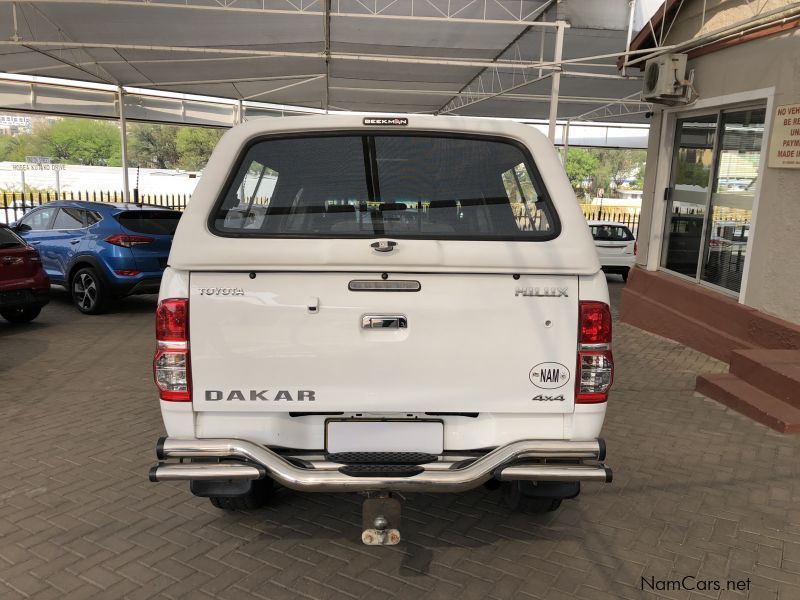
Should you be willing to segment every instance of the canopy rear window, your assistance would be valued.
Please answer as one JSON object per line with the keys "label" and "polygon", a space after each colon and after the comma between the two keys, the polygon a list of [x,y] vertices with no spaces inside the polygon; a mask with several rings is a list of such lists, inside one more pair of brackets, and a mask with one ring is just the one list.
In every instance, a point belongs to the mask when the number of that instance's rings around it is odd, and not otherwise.
{"label": "canopy rear window", "polygon": [[556,214],[531,160],[517,144],[492,138],[379,134],[366,136],[344,135],[263,139],[250,146],[210,217],[210,229],[221,235],[261,237],[305,237],[318,238],[387,237],[437,239],[532,240],[550,239],[558,235]]}
{"label": "canopy rear window", "polygon": [[122,226],[131,231],[136,233],[156,235],[174,235],[177,225],[182,213],[176,211],[160,210],[152,210],[143,209],[120,212],[115,217]]}

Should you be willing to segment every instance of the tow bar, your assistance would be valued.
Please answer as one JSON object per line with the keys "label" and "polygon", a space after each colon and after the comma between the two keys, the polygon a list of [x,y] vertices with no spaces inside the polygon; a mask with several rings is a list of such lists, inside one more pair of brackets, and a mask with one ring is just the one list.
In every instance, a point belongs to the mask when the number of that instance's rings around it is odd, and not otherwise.
{"label": "tow bar", "polygon": [[[150,481],[236,481],[269,478],[290,489],[306,492],[359,492],[366,496],[362,509],[362,542],[368,545],[395,545],[400,543],[401,494],[419,492],[463,492],[493,481],[502,482],[528,481],[553,483],[596,482],[612,482],[612,471],[602,463],[607,452],[603,440],[521,440],[508,443],[483,453],[448,453],[440,455],[400,452],[356,452],[320,455],[306,452],[298,454],[282,453],[251,441],[228,438],[198,439],[160,438],[157,445],[158,464],[150,469]],[[197,462],[185,462],[185,459],[204,459]]]}
{"label": "tow bar", "polygon": [[401,538],[399,530],[401,514],[401,501],[391,492],[367,492],[362,507],[362,525],[363,529],[361,538],[365,545],[397,545]]}

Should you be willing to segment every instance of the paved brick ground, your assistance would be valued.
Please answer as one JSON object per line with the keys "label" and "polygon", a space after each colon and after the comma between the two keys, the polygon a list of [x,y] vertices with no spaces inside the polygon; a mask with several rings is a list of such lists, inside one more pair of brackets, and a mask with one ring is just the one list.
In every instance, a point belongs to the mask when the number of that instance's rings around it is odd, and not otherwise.
{"label": "paved brick ground", "polygon": [[[531,598],[604,600],[614,598],[800,598],[800,486],[798,482],[800,436],[782,436],[691,392],[696,373],[725,369],[713,359],[620,323],[616,333],[617,381],[605,430],[616,478],[613,486],[585,485],[583,494],[554,514],[534,517],[508,512],[496,493],[481,490],[463,495],[418,495],[407,499],[403,544],[394,548],[366,548],[359,543],[360,499],[353,495],[300,495],[284,490],[269,508],[249,514],[220,512],[179,485],[147,483],[146,470],[154,461],[154,441],[162,431],[150,378],[153,297],[126,300],[116,313],[99,317],[81,317],[60,293],[35,324],[23,328],[0,324],[0,420],[0,596],[4,598],[299,598]],[[640,578],[671,579],[689,575],[711,580],[750,579],[750,592],[642,592]]]}

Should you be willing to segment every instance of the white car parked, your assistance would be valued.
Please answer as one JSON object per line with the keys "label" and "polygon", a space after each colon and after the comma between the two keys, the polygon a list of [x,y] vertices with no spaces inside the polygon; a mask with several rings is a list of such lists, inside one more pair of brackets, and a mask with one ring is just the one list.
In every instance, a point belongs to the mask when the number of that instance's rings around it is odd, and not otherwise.
{"label": "white car parked", "polygon": [[257,507],[267,500],[274,482],[299,491],[365,493],[363,541],[368,544],[397,544],[400,504],[392,492],[460,492],[479,486],[502,487],[508,503],[539,511],[556,509],[563,499],[576,497],[581,481],[611,481],[600,434],[612,381],[611,324],[607,286],[582,215],[552,144],[533,128],[512,122],[450,117],[367,117],[338,115],[255,120],[226,132],[217,146],[177,230],[160,292],[154,369],[167,436],[156,444],[160,462],[150,472],[151,481],[190,480],[192,492],[227,510]]}
{"label": "white car parked", "polygon": [[630,270],[634,265],[637,249],[637,243],[632,232],[625,224],[612,221],[600,221],[592,220],[588,222],[603,271],[607,273],[618,274],[626,281]]}

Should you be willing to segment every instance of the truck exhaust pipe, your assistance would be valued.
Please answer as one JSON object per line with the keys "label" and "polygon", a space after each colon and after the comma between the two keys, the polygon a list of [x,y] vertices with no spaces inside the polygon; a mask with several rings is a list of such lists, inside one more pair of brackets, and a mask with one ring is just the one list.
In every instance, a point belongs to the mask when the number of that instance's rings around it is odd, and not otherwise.
{"label": "truck exhaust pipe", "polygon": [[541,464],[529,464],[527,465],[511,465],[498,470],[494,477],[502,481],[515,481],[519,480],[538,481],[590,481],[611,483],[613,476],[611,469],[603,465],[573,465]]}
{"label": "truck exhaust pipe", "polygon": [[151,482],[194,480],[254,480],[266,477],[267,471],[262,466],[240,463],[190,463],[170,464],[160,463],[150,469],[149,478]]}

